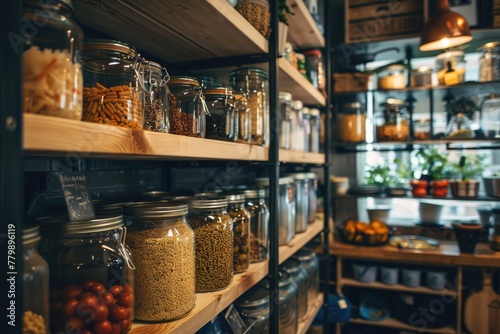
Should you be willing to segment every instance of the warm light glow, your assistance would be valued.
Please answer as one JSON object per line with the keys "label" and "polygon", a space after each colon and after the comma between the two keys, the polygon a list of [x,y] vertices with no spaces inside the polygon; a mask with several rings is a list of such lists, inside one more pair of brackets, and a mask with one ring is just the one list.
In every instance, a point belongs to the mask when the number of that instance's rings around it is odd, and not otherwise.
{"label": "warm light glow", "polygon": [[472,36],[457,36],[459,37],[446,38],[436,41],[421,45],[419,49],[421,51],[433,51],[445,49],[464,44],[472,40]]}

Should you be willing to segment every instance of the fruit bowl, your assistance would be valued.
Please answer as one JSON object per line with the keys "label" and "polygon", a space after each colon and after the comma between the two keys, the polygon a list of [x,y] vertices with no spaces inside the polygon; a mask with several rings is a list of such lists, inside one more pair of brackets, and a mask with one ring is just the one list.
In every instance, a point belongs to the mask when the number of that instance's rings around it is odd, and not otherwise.
{"label": "fruit bowl", "polygon": [[366,246],[378,246],[386,244],[388,242],[390,235],[390,229],[384,222],[377,220],[373,220],[369,223],[358,221],[354,219],[347,219],[338,229],[342,240],[347,243]]}

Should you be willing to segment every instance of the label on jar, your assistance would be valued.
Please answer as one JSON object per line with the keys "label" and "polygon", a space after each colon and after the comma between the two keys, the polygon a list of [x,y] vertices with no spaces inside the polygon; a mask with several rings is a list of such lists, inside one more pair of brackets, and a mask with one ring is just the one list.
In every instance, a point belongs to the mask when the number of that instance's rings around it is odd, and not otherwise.
{"label": "label on jar", "polygon": [[88,188],[85,174],[81,172],[66,172],[62,173],[56,173],[62,188],[70,221],[90,220],[95,218],[95,214]]}

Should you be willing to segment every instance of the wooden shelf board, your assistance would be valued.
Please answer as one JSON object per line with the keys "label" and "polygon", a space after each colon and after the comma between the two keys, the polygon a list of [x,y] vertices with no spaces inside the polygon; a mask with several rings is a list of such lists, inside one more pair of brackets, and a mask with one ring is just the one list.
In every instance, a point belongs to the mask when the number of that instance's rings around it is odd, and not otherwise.
{"label": "wooden shelf board", "polygon": [[304,334],[307,332],[316,316],[321,309],[323,304],[324,296],[321,292],[315,299],[309,302],[308,303],[308,307],[306,315],[302,321],[299,321],[298,326],[297,334]]}
{"label": "wooden shelf board", "polygon": [[295,151],[280,149],[279,152],[279,160],[282,162],[297,163],[320,164],[325,163],[325,154],[319,153],[303,152]]}
{"label": "wooden shelf board", "polygon": [[434,290],[423,286],[419,287],[408,287],[404,285],[400,284],[393,285],[389,285],[379,282],[374,282],[370,283],[360,282],[356,280],[348,278],[342,278],[341,282],[342,286],[347,286],[373,289],[384,290],[399,291],[403,292],[423,294],[438,295],[451,296],[456,297],[458,296],[457,292],[448,289],[440,290]]}
{"label": "wooden shelf board", "polygon": [[280,68],[278,81],[280,91],[283,91],[291,93],[294,100],[300,100],[307,105],[313,105],[326,106],[326,97],[317,89],[287,60],[283,58],[279,58],[279,68]]}
{"label": "wooden shelf board", "polygon": [[295,49],[302,48],[311,48],[315,47],[322,48],[325,44],[325,40],[323,35],[318,28],[316,23],[306,6],[303,0],[286,0],[287,4],[294,15],[286,15],[289,23],[288,39]]}
{"label": "wooden shelf board", "polygon": [[303,247],[318,234],[322,231],[323,227],[323,220],[317,220],[313,223],[308,225],[308,227],[306,231],[302,233],[297,233],[288,245],[284,245],[279,247],[279,263],[281,264],[290,257],[297,251]]}
{"label": "wooden shelf board", "polygon": [[429,333],[452,334],[456,334],[456,330],[449,326],[441,328],[425,328],[425,329],[408,325],[404,323],[393,318],[388,318],[384,320],[380,321],[369,321],[355,318],[350,320],[350,323],[363,325],[383,327],[399,329],[403,330],[414,331],[420,333]]}

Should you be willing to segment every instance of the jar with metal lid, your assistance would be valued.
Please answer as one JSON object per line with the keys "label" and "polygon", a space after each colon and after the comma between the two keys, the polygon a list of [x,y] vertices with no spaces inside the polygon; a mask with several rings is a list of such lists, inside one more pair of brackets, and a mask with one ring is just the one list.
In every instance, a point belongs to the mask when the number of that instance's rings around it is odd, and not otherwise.
{"label": "jar with metal lid", "polygon": [[234,89],[236,94],[244,94],[247,98],[251,121],[252,144],[264,145],[268,145],[269,125],[269,92],[268,73],[262,69],[254,67],[247,67],[238,69],[230,73],[230,81],[231,85]]}
{"label": "jar with metal lid", "polygon": [[406,73],[405,66],[401,64],[395,64],[386,67],[378,72],[377,77],[377,89],[402,89],[406,87]]}
{"label": "jar with metal lid", "polygon": [[500,138],[500,94],[492,94],[487,97],[481,102],[481,111],[480,115],[481,119],[480,123],[482,132],[486,138]]}
{"label": "jar with metal lid", "polygon": [[141,70],[141,60],[135,48],[123,42],[112,40],[92,40],[85,43],[83,52],[84,72],[83,113],[82,120],[137,129],[142,129],[143,122],[144,84],[143,74]]}
{"label": "jar with metal lid", "polygon": [[124,216],[128,226],[128,243],[133,254],[136,268],[135,277],[135,319],[145,321],[166,321],[180,318],[187,314],[195,305],[195,261],[194,234],[186,219],[189,205],[182,203],[154,202],[137,202],[124,204]]}
{"label": "jar with metal lid", "polygon": [[199,293],[219,290],[225,288],[232,282],[233,276],[233,222],[227,211],[228,203],[226,197],[220,196],[194,196],[189,203],[189,207],[188,222],[194,231],[195,241],[196,292]]}
{"label": "jar with metal lid", "polygon": [[305,152],[310,152],[311,148],[311,141],[310,143],[311,138],[311,134],[312,130],[311,125],[311,116],[310,109],[306,107],[303,107],[303,136],[304,142],[303,147]]}
{"label": "jar with metal lid", "polygon": [[491,249],[496,251],[500,251],[500,208],[494,208],[491,210],[492,216],[492,226],[493,226],[489,240],[490,247]]}
{"label": "jar with metal lid", "polygon": [[24,301],[23,310],[22,333],[49,333],[49,266],[45,259],[39,254],[37,248],[40,240],[39,225],[28,225],[23,230],[23,287]]}
{"label": "jar with metal lid", "polygon": [[[39,251],[49,264],[50,274],[50,309],[51,315],[50,322],[51,332],[57,333],[65,332],[67,328],[78,328],[91,331],[97,326],[101,326],[103,322],[110,326],[120,327],[119,333],[125,333],[129,331],[134,315],[134,273],[135,267],[125,246],[126,235],[122,217],[122,216],[103,217],[82,221],[68,221],[68,217],[46,217],[38,220],[42,236]],[[110,310],[109,305],[113,305]]]}
{"label": "jar with metal lid", "polygon": [[78,120],[82,119],[82,103],[83,81],[81,66],[81,52],[83,44],[83,34],[82,30],[73,18],[74,8],[71,0],[38,1],[32,0],[23,1],[24,11],[23,26],[25,26],[23,40],[24,45],[12,44],[16,52],[23,52],[23,112],[27,113],[52,116]]}
{"label": "jar with metal lid", "polygon": [[243,191],[245,198],[245,207],[250,214],[250,263],[260,262],[268,258],[269,252],[268,223],[269,225],[269,212],[265,200],[265,189],[247,189]]}
{"label": "jar with metal lid", "polygon": [[308,202],[308,223],[310,224],[315,222],[316,220],[317,202],[317,188],[318,186],[317,177],[316,173],[312,172],[308,172],[310,173],[304,173],[306,174],[307,182],[309,183]]}
{"label": "jar with metal lid", "polygon": [[411,79],[412,83],[412,87],[420,87],[431,86],[432,84],[432,68],[428,66],[423,66],[412,71]]}
{"label": "jar with metal lid", "polygon": [[250,214],[245,207],[245,195],[240,193],[225,193],[224,195],[227,199],[228,203],[228,207],[227,211],[233,222],[233,269],[234,273],[239,273],[247,270],[249,266],[250,262]]}
{"label": "jar with metal lid", "polygon": [[404,141],[408,140],[409,134],[409,116],[406,110],[406,103],[402,100],[388,98],[385,103],[382,103],[383,110],[377,114],[375,118],[376,130],[376,137],[378,141]]}
{"label": "jar with metal lid", "polygon": [[166,69],[161,67],[161,65],[152,61],[144,61],[142,68],[143,73],[145,90],[144,99],[144,120],[143,129],[145,130],[157,132],[168,133],[170,128],[169,117],[169,99],[170,91],[167,83],[170,77]]}
{"label": "jar with metal lid", "polygon": [[238,119],[238,137],[237,141],[243,143],[252,143],[252,122],[250,110],[246,94],[236,93],[235,96],[235,112]]}
{"label": "jar with metal lid", "polygon": [[235,301],[235,306],[248,327],[251,327],[251,333],[258,334],[269,334],[269,319],[270,315],[269,308],[269,291],[265,286],[259,285],[255,285],[246,292]]}
{"label": "jar with metal lid", "polygon": [[239,118],[236,114],[235,105],[235,96],[233,90],[223,86],[213,86],[205,89],[204,92],[205,98],[209,113],[206,116],[206,133],[205,138],[221,140],[234,141],[238,140]]}
{"label": "jar with metal lid", "polygon": [[279,92],[280,123],[279,142],[279,148],[285,149],[289,150],[291,146],[291,123],[292,111],[291,107],[292,95],[286,92]]}
{"label": "jar with metal lid", "polygon": [[299,321],[303,320],[307,314],[308,304],[308,298],[309,278],[307,273],[304,267],[298,259],[294,258],[288,258],[280,267],[280,271],[284,271],[291,275],[297,286],[297,314]]}
{"label": "jar with metal lid", "polygon": [[352,102],[344,104],[342,110],[339,114],[338,119],[338,136],[341,141],[345,142],[354,143],[358,143],[365,142],[366,138],[366,112],[364,107],[362,103],[358,102]]}
{"label": "jar with metal lid", "polygon": [[293,257],[299,260],[304,267],[309,276],[308,301],[310,302],[316,299],[319,294],[320,288],[320,281],[319,260],[315,253],[312,249],[307,247],[303,247],[295,253]]}
{"label": "jar with metal lid", "polygon": [[297,100],[293,100],[291,104],[291,120],[290,149],[296,151],[304,151],[304,137],[303,139],[304,134],[303,125],[304,127],[303,120],[303,105],[302,101]]}
{"label": "jar with metal lid", "polygon": [[305,65],[307,76],[309,80],[315,88],[319,89],[321,92],[325,92],[325,86],[326,82],[324,70],[324,66],[322,58],[322,52],[318,49],[315,49],[304,52],[305,60]]}
{"label": "jar with metal lid", "polygon": [[430,129],[431,131],[430,124],[430,119],[428,118],[419,118],[421,119],[417,119],[414,123],[414,139],[417,140],[429,140],[431,139],[430,134]]}
{"label": "jar with metal lid", "polygon": [[490,42],[485,44],[477,49],[482,52],[479,60],[479,82],[500,81],[500,42]]}
{"label": "jar with metal lid", "polygon": [[446,51],[436,56],[435,65],[435,70],[437,71],[438,83],[440,85],[449,85],[453,84],[462,83],[465,81],[465,58],[464,51]]}
{"label": "jar with metal lid", "polygon": [[308,181],[308,177],[306,173],[295,173],[293,174],[288,174],[287,177],[291,177],[294,181],[295,203],[295,233],[301,233],[307,231],[308,221],[309,197],[310,185]]}
{"label": "jar with metal lid", "polygon": [[198,82],[195,78],[186,76],[172,76],[169,82],[170,91],[171,91],[169,103],[170,129],[170,133],[180,135],[204,138],[206,133],[206,115],[208,111],[202,89]]}
{"label": "jar with metal lid", "polygon": [[114,216],[123,215],[123,205],[129,202],[124,201],[117,201],[97,200],[93,200],[92,203],[94,210],[96,216]]}
{"label": "jar with metal lid", "polygon": [[311,126],[310,139],[310,150],[308,151],[315,153],[319,153],[320,147],[320,133],[321,123],[320,110],[316,108],[311,108],[310,111],[310,122]]}

